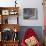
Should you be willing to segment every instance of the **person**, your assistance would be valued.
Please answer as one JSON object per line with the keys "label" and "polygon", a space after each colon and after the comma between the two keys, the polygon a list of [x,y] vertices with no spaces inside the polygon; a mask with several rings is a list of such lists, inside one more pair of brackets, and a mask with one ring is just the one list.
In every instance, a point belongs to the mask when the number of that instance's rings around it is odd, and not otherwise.
{"label": "person", "polygon": [[41,46],[41,45],[38,39],[37,40],[37,35],[36,34],[32,28],[28,28],[25,33],[23,38],[22,39],[21,46]]}

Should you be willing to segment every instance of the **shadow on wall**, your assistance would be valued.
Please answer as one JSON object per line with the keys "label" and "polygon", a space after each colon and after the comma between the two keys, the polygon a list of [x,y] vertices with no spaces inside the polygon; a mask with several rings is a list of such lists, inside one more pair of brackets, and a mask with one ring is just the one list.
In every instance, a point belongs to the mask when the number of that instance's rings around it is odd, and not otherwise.
{"label": "shadow on wall", "polygon": [[21,26],[20,29],[19,35],[20,43],[22,39],[25,32],[28,28],[32,28],[34,31],[35,32],[36,32],[38,38],[41,43],[43,43],[43,33],[42,26]]}

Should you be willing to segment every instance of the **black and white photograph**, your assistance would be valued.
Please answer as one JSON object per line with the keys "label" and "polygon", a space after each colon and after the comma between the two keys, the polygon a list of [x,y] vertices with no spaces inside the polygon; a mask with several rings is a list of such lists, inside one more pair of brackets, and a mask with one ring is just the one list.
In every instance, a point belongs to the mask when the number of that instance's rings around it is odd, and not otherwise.
{"label": "black and white photograph", "polygon": [[29,20],[33,19],[37,19],[38,17],[38,12],[37,8],[24,8],[23,11],[23,18],[26,19],[31,19]]}

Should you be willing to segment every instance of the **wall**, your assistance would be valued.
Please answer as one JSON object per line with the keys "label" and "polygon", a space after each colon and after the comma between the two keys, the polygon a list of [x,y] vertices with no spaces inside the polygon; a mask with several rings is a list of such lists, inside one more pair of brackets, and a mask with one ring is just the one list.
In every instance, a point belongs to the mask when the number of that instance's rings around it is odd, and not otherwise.
{"label": "wall", "polygon": [[[20,9],[19,13],[20,17],[19,18],[19,24],[22,26],[43,26],[43,9],[42,11],[43,7],[42,4],[42,0],[20,0],[22,1],[18,0],[17,1],[17,2],[20,7],[19,11]],[[36,20],[24,20],[23,17],[23,8],[37,8],[38,10],[38,19]],[[6,0],[0,0],[0,6],[4,7],[5,5],[5,7],[8,6],[14,6],[15,5],[14,1],[16,0],[8,0],[10,1]]]}
{"label": "wall", "polygon": [[0,6],[3,7],[7,7],[14,6],[15,3],[13,2],[16,0],[0,0]]}
{"label": "wall", "polygon": [[27,1],[29,0],[25,0],[22,2],[23,1],[19,1],[22,7],[19,9],[28,8],[37,8],[38,10],[38,19],[36,20],[24,20],[23,17],[23,10],[20,10],[21,14],[20,15],[20,25],[25,26],[43,26],[43,12],[42,8],[43,8],[42,4],[42,0],[31,0]]}

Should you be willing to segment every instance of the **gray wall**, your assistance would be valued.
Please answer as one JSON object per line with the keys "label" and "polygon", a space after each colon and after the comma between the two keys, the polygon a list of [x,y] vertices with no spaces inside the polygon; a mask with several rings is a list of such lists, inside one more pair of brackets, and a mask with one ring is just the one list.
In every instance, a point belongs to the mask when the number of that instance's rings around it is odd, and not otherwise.
{"label": "gray wall", "polygon": [[20,41],[21,41],[26,30],[26,29],[30,28],[34,29],[34,30],[36,33],[40,42],[42,43],[43,41],[43,33],[42,26],[21,26],[20,28],[19,37]]}

